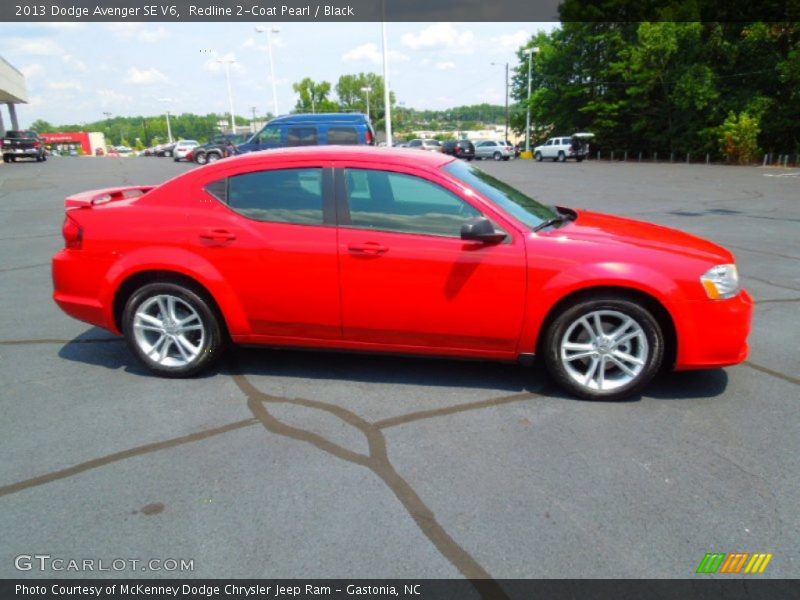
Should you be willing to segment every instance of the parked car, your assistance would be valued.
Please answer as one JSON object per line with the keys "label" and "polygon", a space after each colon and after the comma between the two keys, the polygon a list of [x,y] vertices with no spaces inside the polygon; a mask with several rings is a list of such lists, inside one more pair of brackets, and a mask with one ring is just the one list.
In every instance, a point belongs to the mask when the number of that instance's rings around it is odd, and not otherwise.
{"label": "parked car", "polygon": [[406,144],[406,148],[436,152],[443,152],[442,144],[440,141],[433,139],[412,139]]}
{"label": "parked car", "polygon": [[463,158],[469,161],[473,160],[475,156],[475,146],[470,140],[459,140],[455,141],[451,140],[452,141],[445,141],[442,145],[442,151],[446,154],[458,157],[459,158]]}
{"label": "parked car", "polygon": [[200,144],[195,140],[179,140],[175,145],[172,152],[174,161],[178,162],[185,159],[190,160],[189,156],[192,152],[194,148]]}
{"label": "parked car", "polygon": [[329,145],[375,145],[375,133],[366,115],[359,113],[318,113],[316,114],[301,114],[281,116],[272,120],[261,130],[244,143],[237,146],[237,152],[242,153],[283,147]]}
{"label": "parked car", "polygon": [[481,159],[493,159],[497,161],[504,160],[509,160],[513,155],[513,151],[509,149],[505,142],[498,140],[483,140],[475,144],[475,157]]}
{"label": "parked car", "polygon": [[3,162],[8,163],[23,158],[33,158],[38,162],[42,162],[47,160],[46,150],[43,142],[36,132],[27,130],[8,130],[0,142],[0,146],[2,149]]}
{"label": "parked car", "polygon": [[538,162],[546,158],[556,161],[563,162],[570,158],[580,162],[588,156],[589,148],[589,140],[594,137],[594,134],[588,133],[577,133],[570,136],[561,136],[548,139],[545,144],[538,146],[534,148],[534,156]]}
{"label": "parked car", "polygon": [[155,151],[155,156],[160,157],[171,157],[173,153],[176,142],[171,143],[157,145]]}
{"label": "parked car", "polygon": [[220,159],[237,153],[237,145],[245,142],[246,136],[239,134],[217,134],[208,143],[198,146],[192,150],[192,160],[198,164],[204,165],[208,162],[214,162]]}
{"label": "parked car", "polygon": [[315,147],[252,153],[189,171],[158,186],[120,187],[79,193],[65,199],[64,248],[53,257],[54,300],[67,314],[125,337],[131,352],[154,372],[169,377],[189,377],[209,368],[221,355],[226,342],[508,360],[540,356],[554,380],[571,393],[584,398],[617,400],[640,392],[663,366],[679,369],[714,368],[744,361],[754,302],[740,286],[733,254],[712,242],[664,227],[575,208],[547,206],[467,163],[443,154],[388,149]]}

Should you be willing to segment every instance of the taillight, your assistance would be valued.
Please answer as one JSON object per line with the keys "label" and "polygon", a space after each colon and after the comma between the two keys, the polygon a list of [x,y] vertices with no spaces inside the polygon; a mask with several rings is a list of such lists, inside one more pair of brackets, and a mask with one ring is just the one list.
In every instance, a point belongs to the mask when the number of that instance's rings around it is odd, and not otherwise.
{"label": "taillight", "polygon": [[366,139],[367,145],[372,145],[374,141],[374,138],[371,130],[367,129],[366,134]]}
{"label": "taillight", "polygon": [[82,246],[83,231],[79,224],[67,215],[65,218],[62,229],[62,233],[65,243],[66,248],[75,249],[80,249]]}

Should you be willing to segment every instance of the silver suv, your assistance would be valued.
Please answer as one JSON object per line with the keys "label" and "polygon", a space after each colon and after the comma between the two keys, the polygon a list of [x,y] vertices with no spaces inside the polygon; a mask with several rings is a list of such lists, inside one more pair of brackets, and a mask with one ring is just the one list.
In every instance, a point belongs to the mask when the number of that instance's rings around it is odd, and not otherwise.
{"label": "silver suv", "polygon": [[534,148],[534,156],[538,162],[546,158],[549,158],[555,161],[563,162],[570,158],[574,158],[578,163],[588,156],[589,148],[589,140],[594,137],[594,134],[588,133],[577,133],[570,136],[563,136],[548,139],[546,143]]}
{"label": "silver suv", "polygon": [[487,159],[491,158],[498,161],[501,160],[508,160],[512,155],[512,151],[506,143],[498,140],[486,140],[475,143],[475,158],[483,159]]}

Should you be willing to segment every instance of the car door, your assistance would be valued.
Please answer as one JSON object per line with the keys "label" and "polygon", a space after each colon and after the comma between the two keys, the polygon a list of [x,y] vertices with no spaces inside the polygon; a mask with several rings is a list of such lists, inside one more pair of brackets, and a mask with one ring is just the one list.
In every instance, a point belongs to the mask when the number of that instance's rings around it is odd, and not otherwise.
{"label": "car door", "polygon": [[201,207],[191,214],[193,252],[209,263],[238,300],[246,316],[254,341],[278,341],[289,344],[293,341],[341,339],[341,328],[335,218],[333,208],[333,174],[331,168],[321,164],[302,166],[289,163],[259,170],[252,168],[244,172],[237,166],[200,182]]}
{"label": "car door", "polygon": [[551,158],[555,157],[553,145],[554,140],[549,138],[545,144],[541,152],[542,156],[545,158]]}
{"label": "car door", "polygon": [[480,215],[481,211],[465,200],[454,184],[421,171],[378,169],[371,165],[347,164],[336,170],[337,217],[339,225],[338,245],[341,287],[343,335],[345,342],[376,345],[393,350],[470,353],[483,356],[510,357],[515,355],[522,324],[526,277],[524,240],[507,226],[502,226],[509,235],[505,243],[490,244],[460,240],[460,227],[468,218]]}

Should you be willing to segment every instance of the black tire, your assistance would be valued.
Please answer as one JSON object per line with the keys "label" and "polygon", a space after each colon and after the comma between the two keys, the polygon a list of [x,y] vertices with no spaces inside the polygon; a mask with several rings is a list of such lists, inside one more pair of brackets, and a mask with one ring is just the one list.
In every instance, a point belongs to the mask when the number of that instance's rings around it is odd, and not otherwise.
{"label": "black tire", "polygon": [[[622,400],[638,394],[660,370],[664,357],[664,337],[658,322],[648,310],[639,303],[617,296],[604,296],[578,301],[566,307],[553,319],[544,335],[541,350],[545,365],[553,379],[569,393],[584,399],[611,401]],[[599,316],[604,335],[593,338],[591,328],[596,329],[595,314]],[[620,343],[614,343],[612,333],[626,323],[629,318],[628,329],[619,333]],[[592,345],[593,349],[581,348],[561,348],[569,344]],[[631,333],[635,333],[634,338],[624,339]],[[576,353],[571,358],[567,356],[568,351]],[[624,365],[630,372],[624,371],[618,364]],[[624,357],[636,358],[640,364]],[[590,329],[585,328],[584,323],[590,323]]]}
{"label": "black tire", "polygon": [[507,157],[503,157],[504,162],[505,161],[509,161],[511,157],[509,156],[505,156]]}
{"label": "black tire", "polygon": [[538,162],[542,162],[543,158],[541,152],[536,152],[534,156],[535,160]]}
{"label": "black tire", "polygon": [[583,161],[584,159],[585,158],[578,156],[580,157],[576,157],[576,161],[579,163]]}
{"label": "black tire", "polygon": [[557,159],[558,162],[565,162],[566,160],[566,156],[564,152],[563,151],[559,151]]}
{"label": "black tire", "polygon": [[475,158],[473,157],[467,157],[466,161],[467,160],[469,162],[470,162]]}
{"label": "black tire", "polygon": [[[210,301],[197,291],[182,285],[164,282],[145,285],[134,292],[126,303],[122,317],[122,330],[128,346],[141,362],[151,370],[162,376],[174,378],[190,377],[209,368],[218,360],[224,349],[225,341],[221,320]],[[136,326],[145,323],[139,315],[144,313],[164,323],[161,300],[168,302],[171,297],[175,306],[173,315],[167,317],[167,333]],[[178,334],[168,333],[177,329],[179,320],[173,320],[192,316],[189,324],[193,331],[182,331]],[[190,360],[186,360],[186,347],[178,342],[181,337],[188,341],[193,353]],[[159,352],[158,347],[165,353],[160,362],[148,354],[146,347],[153,353]],[[167,338],[160,347],[158,341]],[[203,329],[195,329],[196,324]]]}
{"label": "black tire", "polygon": [[500,161],[502,158],[502,154],[498,151],[499,152],[494,152],[493,157],[494,160],[496,161]]}
{"label": "black tire", "polygon": [[206,156],[207,162],[210,163],[216,162],[222,158],[220,154],[216,152],[208,152]]}
{"label": "black tire", "polygon": [[195,155],[194,160],[197,164],[201,165],[205,165],[207,162],[207,158],[205,153],[197,153],[199,154]]}
{"label": "black tire", "polygon": [[10,162],[9,157],[7,155],[3,155],[3,162],[6,163]]}

